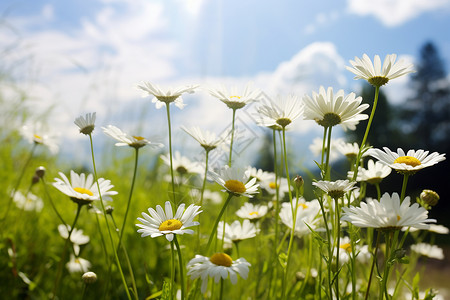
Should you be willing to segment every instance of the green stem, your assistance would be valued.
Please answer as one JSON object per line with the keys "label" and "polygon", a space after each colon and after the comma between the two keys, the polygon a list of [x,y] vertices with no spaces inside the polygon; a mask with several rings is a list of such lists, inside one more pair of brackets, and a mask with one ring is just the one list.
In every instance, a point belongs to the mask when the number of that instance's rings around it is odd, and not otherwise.
{"label": "green stem", "polygon": [[368,122],[362,142],[356,159],[354,172],[352,181],[355,181],[357,177],[360,162],[362,155],[362,151],[365,146],[371,125],[373,120],[377,105],[379,94],[379,87],[375,87],[375,93],[374,102],[372,108],[371,114],[369,118]]}
{"label": "green stem", "polygon": [[220,289],[219,300],[222,300],[223,298],[223,297],[224,281],[222,277],[221,276],[220,283]]}
{"label": "green stem", "polygon": [[380,201],[381,196],[381,192],[379,183],[376,183],[375,185],[377,192],[377,200]]}
{"label": "green stem", "polygon": [[325,151],[329,152],[328,151],[328,149],[326,149],[326,139],[327,135],[328,127],[324,127],[324,130],[322,144],[321,161],[321,165],[320,163],[321,169],[321,173],[322,179],[325,178],[325,165],[324,167]]}
{"label": "green stem", "polygon": [[324,180],[330,180],[330,172],[331,174],[330,167],[330,161],[331,143],[331,137],[332,127],[329,127],[328,131],[327,140],[327,145],[326,158]]}
{"label": "green stem", "polygon": [[231,139],[230,144],[229,160],[228,164],[231,168],[232,162],[232,151],[234,139],[235,123],[235,119],[236,109],[231,109],[233,110],[232,119]]}
{"label": "green stem", "polygon": [[[339,262],[340,242],[340,215],[339,202],[339,198],[335,198],[335,204],[336,224],[336,235],[335,233],[336,241],[336,267],[338,271],[339,269]],[[337,299],[339,300],[340,295],[339,292],[339,284],[338,275],[335,280],[336,298]]]}
{"label": "green stem", "polygon": [[170,107],[168,103],[166,103],[166,108],[168,124],[169,145],[169,149],[170,167],[171,178],[172,188],[173,200],[176,205],[177,203],[176,204],[175,192],[175,183],[173,165],[172,146],[171,126],[170,115]]}
{"label": "green stem", "polygon": [[407,184],[409,176],[408,174],[404,174],[403,179],[401,194],[400,201],[402,203],[405,197]]}
{"label": "green stem", "polygon": [[323,203],[324,200],[322,195],[319,199],[319,203],[321,208],[322,216],[323,218],[326,231],[327,243],[328,256],[327,265],[327,276],[328,282],[329,296],[331,299],[332,295],[332,285],[331,266],[332,254],[331,239],[331,235],[326,216],[326,214]]}
{"label": "green stem", "polygon": [[55,206],[54,202],[53,202],[49,192],[48,191],[46,183],[44,177],[41,177],[41,180],[43,184],[45,193],[46,193],[47,197],[48,198],[51,205],[53,209],[57,216],[64,225],[68,225],[67,224],[59,213]]}
{"label": "green stem", "polygon": [[181,300],[184,300],[185,298],[185,289],[184,272],[184,266],[182,258],[181,248],[180,247],[175,233],[174,236],[174,240],[178,255],[179,265],[180,278],[181,292]]}
{"label": "green stem", "polygon": [[170,276],[171,280],[171,290],[170,295],[171,295],[170,299],[175,299],[175,259],[174,242],[173,239],[170,243],[171,249],[171,272]]}
{"label": "green stem", "polygon": [[369,295],[371,282],[374,268],[375,265],[377,260],[377,253],[379,245],[380,236],[380,232],[377,232],[377,236],[376,243],[374,251],[372,263],[370,271],[368,283],[366,292],[365,296],[365,300],[367,300]]}
{"label": "green stem", "polygon": [[[111,232],[108,220],[107,221],[107,216],[105,207],[103,201],[100,187],[97,174],[95,160],[93,142],[92,136],[93,135],[89,134],[91,150],[91,154],[92,158],[94,175],[95,183],[96,181],[100,200],[98,201],[100,202],[103,213],[104,219],[107,226],[108,233],[110,240],[116,263],[117,266],[124,286],[125,291],[129,300],[131,300],[131,297],[123,271],[117,253]],[[135,296],[137,300],[137,295],[135,295]]]}
{"label": "green stem", "polygon": [[[206,187],[207,177],[208,168],[209,156],[209,151],[211,150],[206,150],[205,148],[206,153],[205,164],[205,168],[204,177],[201,190],[200,199],[200,207],[204,206],[203,205],[204,196],[204,192]],[[200,229],[198,229],[197,232],[197,247],[201,246],[200,245]],[[201,225],[201,215],[202,215],[201,213],[198,217],[198,221]]]}
{"label": "green stem", "polygon": [[227,198],[216,220],[211,232],[206,249],[206,253],[208,253],[209,250],[212,242],[217,233],[217,228],[221,218],[225,211],[229,203],[233,196],[233,194],[231,193],[229,193]]}

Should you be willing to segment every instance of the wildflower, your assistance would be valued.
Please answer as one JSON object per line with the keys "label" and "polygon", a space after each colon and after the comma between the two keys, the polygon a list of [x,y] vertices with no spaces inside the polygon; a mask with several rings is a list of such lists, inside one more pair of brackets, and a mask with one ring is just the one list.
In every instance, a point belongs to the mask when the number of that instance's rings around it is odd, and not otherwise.
{"label": "wildflower", "polygon": [[181,96],[184,93],[194,93],[198,86],[199,85],[192,85],[174,88],[169,88],[164,92],[158,85],[148,82],[144,82],[143,85],[138,85],[138,87],[154,97],[152,100],[152,103],[155,103],[156,108],[159,109],[165,104],[168,105],[173,102],[178,108],[182,109],[185,105]]}
{"label": "wildflower", "polygon": [[112,125],[108,125],[107,127],[102,127],[103,132],[107,135],[118,141],[119,142],[114,145],[119,146],[129,146],[138,149],[147,145],[154,148],[162,148],[163,144],[151,142],[142,136],[138,136],[130,135],[124,132],[118,128]]}
{"label": "wildflower", "polygon": [[85,284],[91,284],[97,281],[97,275],[93,272],[87,272],[82,275],[82,279]]}
{"label": "wildflower", "polygon": [[257,121],[258,125],[273,128],[279,127],[284,128],[290,124],[295,120],[302,115],[303,111],[303,104],[298,97],[293,95],[290,95],[286,97],[277,96],[276,101],[271,101],[269,105],[263,105],[257,109],[258,114],[255,116],[259,119]]}
{"label": "wildflower", "polygon": [[[192,162],[186,157],[181,155],[179,151],[175,151],[172,161],[173,165],[173,169],[180,175],[191,174],[195,173],[199,174],[203,173],[204,170],[201,165],[197,162]],[[166,155],[161,155],[160,157],[166,165],[170,166],[170,155],[168,154]]]}
{"label": "wildflower", "polygon": [[249,176],[257,179],[257,182],[272,181],[275,175],[273,172],[268,172],[261,169],[257,169],[249,166],[248,168],[249,172]]}
{"label": "wildflower", "polygon": [[[446,227],[442,225],[431,224],[430,223],[429,228],[426,229],[430,232],[432,232],[440,234],[449,234],[450,230]],[[402,231],[405,231],[409,229],[409,232],[414,232],[420,230],[416,228],[412,228],[404,227],[403,226]]]}
{"label": "wildflower", "polygon": [[254,223],[252,223],[247,219],[245,219],[242,224],[236,219],[230,226],[228,223],[225,223],[225,233],[224,230],[224,221],[219,222],[217,230],[217,237],[220,241],[223,237],[225,243],[237,243],[243,240],[248,239],[255,237],[259,230],[256,227]]}
{"label": "wildflower", "polygon": [[251,84],[247,84],[243,92],[240,93],[236,87],[232,87],[229,91],[223,86],[217,89],[209,88],[208,91],[212,96],[217,98],[228,106],[229,108],[234,110],[243,108],[246,105],[260,98],[261,96],[261,91],[258,89],[252,89]]}
{"label": "wildflower", "polygon": [[[340,157],[339,156],[337,145],[343,143],[343,139],[339,138],[335,139],[331,139],[330,152],[330,162],[335,160]],[[322,154],[323,140],[322,138],[314,138],[312,143],[309,147],[310,150],[314,156],[319,156]],[[325,145],[325,151],[327,151],[327,145]]]}
{"label": "wildflower", "polygon": [[244,170],[234,167],[224,166],[220,171],[220,175],[212,171],[208,171],[211,178],[226,189],[221,191],[225,191],[237,197],[242,196],[251,198],[253,195],[258,193],[258,188],[259,184],[256,184],[256,178],[249,179],[249,173],[248,169],[244,171]]}
{"label": "wildflower", "polygon": [[70,273],[85,272],[87,272],[91,267],[91,263],[87,260],[80,257],[76,257],[72,254],[71,254],[69,262],[66,265],[67,268]]}
{"label": "wildflower", "polygon": [[16,191],[13,196],[13,200],[18,208],[23,210],[26,211],[34,211],[39,212],[42,210],[43,206],[43,200],[30,192],[28,192],[26,196],[19,191]]}
{"label": "wildflower", "polygon": [[364,54],[362,59],[355,57],[354,61],[350,60],[352,67],[346,66],[346,69],[357,75],[353,79],[366,79],[372,86],[379,87],[386,84],[391,80],[409,73],[415,72],[412,64],[407,63],[402,60],[395,62],[397,55],[395,54],[390,54],[386,56],[382,66],[379,55],[375,55],[373,64],[368,55]]}
{"label": "wildflower", "polygon": [[92,174],[85,175],[84,173],[78,174],[71,170],[70,175],[70,181],[63,172],[59,172],[59,174],[62,179],[56,177],[53,186],[71,198],[71,200],[78,204],[89,204],[93,201],[100,200],[100,195],[103,200],[110,200],[110,196],[118,194],[116,191],[110,191],[110,189],[114,187],[111,183],[110,180],[106,180],[102,178],[98,178],[98,184],[100,188],[100,193],[99,195],[99,190]]}
{"label": "wildflower", "polygon": [[288,182],[286,178],[278,178],[278,184],[275,180],[275,173],[274,175],[273,172],[271,177],[265,180],[260,183],[261,188],[268,192],[268,193],[272,195],[276,195],[276,191],[278,187],[278,191],[279,195],[280,198],[284,197],[285,193],[289,193],[289,186]]}
{"label": "wildflower", "polygon": [[443,249],[435,245],[428,244],[424,243],[417,243],[419,244],[415,244],[411,245],[411,250],[421,255],[426,256],[430,258],[434,258],[436,259],[443,260],[444,256]]}
{"label": "wildflower", "polygon": [[363,98],[359,97],[355,98],[355,94],[351,93],[345,96],[343,90],[339,90],[336,94],[333,93],[333,89],[330,87],[326,90],[321,86],[318,93],[313,92],[312,97],[305,95],[303,99],[305,104],[304,111],[304,120],[313,120],[323,127],[332,127],[340,124],[344,130],[355,130],[359,121],[369,118],[366,114],[361,114],[361,112],[368,108],[369,104],[361,104]]}
{"label": "wildflower", "polygon": [[254,220],[259,219],[263,217],[267,214],[268,208],[268,207],[264,205],[253,204],[251,203],[247,202],[236,211],[236,215],[241,218],[245,219]]}
{"label": "wildflower", "polygon": [[[382,179],[388,176],[391,172],[391,168],[379,162],[374,162],[373,160],[369,160],[368,163],[367,169],[360,167],[357,169],[359,170],[357,176],[356,181],[360,182],[362,181],[367,182],[371,184],[375,184],[380,183]],[[348,173],[348,177],[351,178],[353,177],[353,171],[349,171]]]}
{"label": "wildflower", "polygon": [[182,126],[181,127],[184,131],[195,139],[205,150],[206,151],[210,151],[216,148],[220,145],[225,143],[227,135],[223,135],[219,137],[218,137],[213,133],[209,131],[203,131],[198,127],[193,127],[190,129],[185,128],[187,127]]}
{"label": "wildflower", "polygon": [[229,274],[232,285],[237,283],[237,273],[244,279],[247,279],[250,265],[243,257],[233,261],[233,260],[230,256],[225,253],[215,253],[210,257],[206,257],[201,255],[197,255],[187,263],[188,270],[187,274],[193,280],[200,278],[202,279],[201,292],[205,294],[208,282],[208,277],[214,278],[215,283],[218,283],[220,279],[227,279]]}
{"label": "wildflower", "polygon": [[143,212],[142,214],[143,218],[136,218],[143,224],[135,224],[140,228],[136,232],[141,233],[141,237],[151,236],[153,238],[164,235],[168,241],[172,241],[175,233],[181,235],[185,233],[188,234],[192,234],[195,232],[187,227],[198,226],[199,222],[193,220],[197,215],[201,213],[199,206],[192,204],[185,210],[185,203],[181,203],[178,207],[174,217],[171,202],[167,201],[165,203],[165,210],[158,204],[155,211],[152,207],[148,209],[149,215]]}
{"label": "wildflower", "polygon": [[436,206],[440,198],[438,194],[435,191],[426,189],[422,191],[420,195],[420,199],[425,205],[430,206]]}
{"label": "wildflower", "polygon": [[75,119],[74,123],[79,127],[81,133],[86,135],[90,135],[94,129],[95,128],[96,112],[92,113],[88,113],[85,117],[81,116]]}
{"label": "wildflower", "polygon": [[58,143],[57,145],[56,138],[57,140],[56,134],[50,132],[44,127],[42,123],[37,123],[33,126],[27,125],[22,126],[21,131],[22,136],[31,143],[43,145],[49,149],[52,154],[56,154],[59,149]]}
{"label": "wildflower", "polygon": [[[355,159],[359,153],[359,147],[358,143],[345,143],[342,139],[338,139],[336,144],[335,142],[335,148],[343,155],[344,155],[349,159]],[[364,147],[362,151],[362,157],[363,157],[367,156],[366,152],[369,148],[368,147]]]}
{"label": "wildflower", "polygon": [[[296,199],[293,200],[294,209],[297,204],[297,210],[295,227],[294,232],[299,237],[312,233],[310,229],[316,229],[317,226],[320,220],[319,216],[320,208],[321,210],[318,200],[307,201],[303,198],[299,198],[297,203]],[[283,203],[279,214],[281,221],[288,227],[292,229],[293,225],[293,214],[292,209],[290,203]]]}
{"label": "wildflower", "polygon": [[313,182],[313,186],[314,185],[319,188],[330,196],[331,198],[336,199],[343,197],[346,193],[353,189],[356,182],[351,182],[348,180],[338,180],[333,182],[331,181],[321,181]]}
{"label": "wildflower", "polygon": [[406,197],[401,204],[398,193],[393,193],[391,197],[387,192],[381,197],[380,201],[376,200],[366,199],[367,203],[361,202],[360,207],[356,207],[352,206],[348,207],[343,207],[344,212],[341,220],[349,222],[358,227],[368,227],[382,229],[400,229],[403,227],[411,227],[421,229],[426,229],[430,226],[425,223],[432,223],[437,221],[433,219],[428,219],[428,212],[425,208],[421,207],[416,203],[410,205],[410,197]]}
{"label": "wildflower", "polygon": [[[70,236],[70,241],[72,242],[74,249],[74,253],[79,256],[80,246],[81,245],[87,244],[90,240],[89,236],[84,235],[82,229],[78,229],[74,228]],[[67,225],[61,224],[58,227],[59,234],[65,239],[67,239],[68,238],[71,227]]]}
{"label": "wildflower", "polygon": [[397,152],[392,152],[388,147],[383,147],[383,151],[379,149],[369,149],[368,154],[377,159],[382,163],[402,174],[406,174],[411,175],[422,169],[436,164],[444,160],[445,160],[445,154],[440,154],[436,152],[429,154],[429,151],[419,150],[410,150],[406,153],[400,148],[397,149]]}

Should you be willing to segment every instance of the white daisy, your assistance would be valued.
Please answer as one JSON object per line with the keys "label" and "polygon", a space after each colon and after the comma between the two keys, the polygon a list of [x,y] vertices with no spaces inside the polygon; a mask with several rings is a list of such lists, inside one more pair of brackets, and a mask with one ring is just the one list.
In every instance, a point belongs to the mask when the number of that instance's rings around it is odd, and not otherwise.
{"label": "white daisy", "polygon": [[[310,233],[311,233],[310,228],[314,230],[317,226],[320,221],[319,214],[321,208],[319,203],[317,199],[311,201],[307,201],[303,198],[299,198],[297,203],[296,199],[293,200],[294,206],[297,204],[296,222],[294,231],[297,236],[301,237]],[[290,203],[283,203],[279,215],[281,220],[288,228],[292,229],[293,225],[293,215],[291,205]]]}
{"label": "white daisy", "polygon": [[102,127],[103,132],[107,135],[120,142],[114,144],[117,146],[129,146],[137,149],[148,145],[149,146],[155,148],[162,148],[163,144],[151,142],[143,137],[139,136],[130,135],[124,132],[118,128],[112,125],[108,125],[107,127]]}
{"label": "white daisy", "polygon": [[311,97],[306,95],[302,98],[305,104],[304,111],[304,120],[313,120],[323,127],[331,127],[340,124],[344,130],[355,130],[359,121],[367,119],[368,115],[360,113],[370,106],[367,104],[361,104],[363,98],[359,97],[355,98],[355,94],[351,93],[345,96],[343,90],[339,90],[336,94],[333,93],[333,89],[330,87],[326,90],[321,86],[318,93],[313,92]]}
{"label": "white daisy", "polygon": [[379,87],[388,83],[388,81],[409,73],[415,72],[413,69],[413,65],[402,60],[395,62],[397,55],[395,54],[390,54],[386,56],[382,66],[380,56],[375,55],[373,64],[367,54],[364,54],[362,59],[355,57],[354,61],[350,60],[352,67],[346,66],[346,69],[357,75],[353,79],[364,79],[374,86]]}
{"label": "white daisy", "polygon": [[155,103],[156,108],[159,109],[164,106],[164,104],[168,105],[173,102],[175,105],[181,109],[184,108],[185,105],[181,96],[184,93],[194,93],[198,86],[199,85],[192,85],[174,88],[169,88],[164,91],[162,88],[157,85],[149,82],[145,82],[141,85],[138,85],[138,87],[154,97],[152,100],[152,103]]}
{"label": "white daisy", "polygon": [[87,260],[80,257],[75,257],[72,253],[70,259],[70,260],[66,265],[67,268],[70,273],[76,273],[80,272],[84,273],[88,271],[91,267],[91,263]]}
{"label": "white daisy", "polygon": [[224,166],[220,171],[220,175],[213,171],[209,171],[208,173],[211,178],[226,189],[223,190],[238,197],[243,196],[251,198],[253,195],[258,193],[258,188],[259,184],[256,184],[256,177],[249,180],[249,169],[245,170],[234,167]]}
{"label": "white daisy", "polygon": [[61,172],[58,173],[62,179],[56,177],[53,186],[71,198],[71,200],[79,204],[88,204],[96,200],[100,200],[100,195],[103,200],[110,200],[110,196],[118,194],[116,191],[110,191],[110,189],[114,187],[111,183],[110,180],[106,180],[102,178],[98,178],[98,182],[100,189],[101,194],[99,194],[97,185],[92,174],[85,175],[84,173],[78,174],[71,170],[70,175],[70,180]]}
{"label": "white daisy", "polygon": [[351,182],[348,180],[338,180],[336,181],[321,181],[313,182],[312,184],[317,187],[319,188],[326,193],[332,198],[335,199],[342,198],[345,194],[353,189],[356,182]]}
{"label": "white daisy", "polygon": [[433,245],[425,243],[417,243],[419,244],[415,244],[411,245],[411,250],[421,255],[436,259],[443,260],[444,256],[443,249],[435,245]]}
{"label": "white daisy", "polygon": [[[72,242],[74,249],[74,253],[79,256],[80,247],[78,246],[82,245],[87,244],[90,240],[89,236],[84,235],[82,229],[78,229],[74,228],[72,232],[70,237],[70,241]],[[69,235],[69,232],[72,226],[61,224],[59,225],[58,226],[58,231],[61,236],[65,239],[67,239]]]}
{"label": "white daisy", "polygon": [[49,149],[52,154],[56,154],[59,149],[57,142],[57,136],[55,133],[51,133],[43,124],[38,122],[32,126],[30,125],[26,125],[22,126],[21,130],[21,134],[28,142],[36,144],[44,145]]}
{"label": "white daisy", "polygon": [[[449,234],[450,230],[446,227],[442,225],[432,224],[431,223],[427,229],[430,232],[432,232],[440,234]],[[421,229],[413,228],[409,228],[409,232],[414,232],[419,230]],[[405,227],[401,229],[404,231],[408,230],[408,227]]]}
{"label": "white daisy", "polygon": [[96,112],[92,113],[88,113],[85,117],[81,116],[77,117],[74,122],[79,128],[80,129],[80,133],[87,135],[91,134],[95,127],[96,113]]}
{"label": "white daisy", "polygon": [[276,192],[278,187],[278,194],[279,198],[284,198],[285,194],[289,192],[289,185],[287,179],[287,178],[282,177],[278,178],[278,183],[275,181],[276,177],[274,173],[271,173],[271,177],[267,177],[265,180],[260,182],[260,187],[270,194],[276,196]]}
{"label": "white daisy", "polygon": [[208,282],[208,277],[214,278],[215,284],[219,282],[221,278],[227,279],[229,273],[231,284],[237,284],[237,273],[244,279],[247,279],[250,265],[244,258],[240,258],[234,261],[227,253],[214,253],[211,257],[207,257],[199,255],[189,261],[187,265],[188,270],[187,274],[193,280],[200,278],[202,279],[201,292],[205,294]]}
{"label": "white daisy", "polygon": [[413,174],[422,169],[436,164],[444,160],[445,160],[445,154],[440,154],[436,152],[429,154],[429,151],[419,150],[410,150],[406,153],[400,148],[397,149],[397,152],[392,152],[388,147],[383,147],[383,150],[377,149],[369,149],[367,154],[377,159],[382,163],[386,165],[400,173],[405,174]]}
{"label": "white daisy", "polygon": [[[172,157],[172,160],[173,168],[179,175],[192,174],[202,174],[204,173],[204,169],[200,164],[199,162],[192,162],[186,157],[181,155],[179,151],[176,151]],[[161,155],[160,157],[167,166],[170,166],[170,154],[168,153],[165,155]]]}
{"label": "white daisy", "polygon": [[225,243],[237,243],[243,240],[252,238],[256,236],[259,231],[256,227],[254,223],[252,223],[247,219],[245,219],[242,224],[237,220],[236,220],[229,225],[228,223],[225,223],[225,234],[223,235],[224,227],[224,222],[220,220],[217,230],[217,237],[220,241],[223,237]]}
{"label": "white daisy", "polygon": [[367,203],[361,202],[359,207],[350,206],[350,207],[343,207],[343,214],[341,220],[349,222],[358,227],[368,227],[382,229],[400,229],[403,227],[410,227],[422,229],[426,229],[430,226],[425,223],[433,223],[437,221],[433,219],[428,219],[428,212],[425,208],[421,207],[416,203],[410,205],[410,197],[406,197],[401,204],[398,193],[393,193],[391,197],[387,192],[381,197],[380,201],[370,199],[366,199]]}
{"label": "white daisy", "polygon": [[181,126],[181,130],[182,129],[200,143],[200,145],[206,150],[204,151],[209,151],[214,149],[223,144],[227,143],[228,134],[220,136],[217,136],[213,133],[209,131],[203,131],[198,127],[195,126],[190,129],[185,128],[187,127]]}
{"label": "white daisy", "polygon": [[268,206],[264,205],[254,204],[247,202],[236,211],[236,215],[241,218],[245,219],[254,220],[259,219],[263,217],[267,214],[268,208]]}
{"label": "white daisy", "polygon": [[303,103],[298,97],[293,95],[291,95],[284,97],[278,96],[274,101],[270,101],[270,105],[264,105],[257,108],[257,114],[255,115],[257,119],[257,124],[260,126],[265,126],[271,128],[275,128],[279,127],[284,128],[290,124],[295,120],[302,115],[303,111]]}
{"label": "white daisy", "polygon": [[[341,238],[339,238],[339,265],[341,266],[346,263],[350,260],[350,256],[353,250],[351,246],[351,242],[349,237],[345,236]],[[337,256],[337,248],[336,246],[333,250],[333,256],[335,260]]]}
{"label": "white daisy", "polygon": [[256,178],[258,182],[271,181],[275,176],[276,175],[272,172],[265,171],[261,169],[257,169],[249,166],[248,169],[250,173],[249,174],[250,177],[255,178]]}
{"label": "white daisy", "polygon": [[[375,162],[372,160],[368,161],[367,169],[360,167],[357,169],[359,170],[357,176],[356,181],[360,182],[362,181],[367,182],[371,184],[375,184],[380,183],[382,179],[386,177],[391,173],[392,169],[384,164],[380,162]],[[354,172],[349,170],[348,175],[349,178],[353,178]]]}
{"label": "white daisy", "polygon": [[179,205],[174,216],[173,213],[172,206],[169,201],[165,201],[165,212],[160,205],[156,205],[156,210],[152,208],[147,209],[150,215],[143,212],[142,214],[143,218],[136,218],[143,224],[137,224],[135,225],[141,228],[136,231],[141,234],[141,237],[151,236],[153,238],[164,235],[168,241],[172,241],[175,233],[181,235],[185,233],[188,234],[192,234],[195,232],[187,227],[198,226],[199,222],[193,220],[197,215],[201,213],[200,207],[193,204],[189,205],[185,210],[185,204],[183,203]]}
{"label": "white daisy", "polygon": [[[331,139],[330,148],[330,162],[334,161],[340,157],[339,152],[337,146],[338,145],[344,142],[344,139],[340,138],[336,138],[338,139]],[[312,144],[308,146],[310,150],[313,155],[317,157],[320,157],[322,153],[323,142],[323,138],[314,138]],[[327,150],[327,146],[325,143],[325,150]]]}
{"label": "white daisy", "polygon": [[14,194],[13,199],[14,202],[18,208],[27,211],[33,211],[40,212],[42,209],[44,204],[42,199],[35,195],[30,192],[28,192],[26,196],[21,193],[20,191],[16,191]]}
{"label": "white daisy", "polygon": [[[356,158],[359,153],[359,151],[360,147],[359,147],[358,143],[354,142],[355,143],[347,143],[340,139],[337,139],[337,142],[335,142],[335,146],[336,148],[341,154],[346,156],[347,158],[352,159]],[[368,156],[367,155],[366,151],[370,148],[365,147],[362,151],[362,157]]]}
{"label": "white daisy", "polygon": [[237,87],[231,87],[230,91],[226,87],[222,86],[219,88],[209,88],[207,89],[212,96],[217,98],[224,103],[230,108],[234,110],[242,108],[246,105],[261,98],[261,91],[258,89],[253,89],[251,84],[247,84],[243,92],[239,92]]}

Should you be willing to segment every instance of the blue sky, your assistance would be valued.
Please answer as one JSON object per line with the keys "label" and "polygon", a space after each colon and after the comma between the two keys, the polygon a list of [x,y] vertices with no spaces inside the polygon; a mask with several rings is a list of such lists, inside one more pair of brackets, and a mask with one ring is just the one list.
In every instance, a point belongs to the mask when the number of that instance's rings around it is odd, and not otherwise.
{"label": "blue sky", "polygon": [[[5,0],[0,3],[2,18],[0,29],[0,50],[13,46],[14,51],[3,54],[4,65],[14,65],[13,74],[19,84],[34,96],[30,107],[37,112],[53,107],[47,122],[57,124],[66,139],[81,139],[71,120],[81,114],[97,110],[100,125],[112,123],[126,130],[138,130],[140,134],[165,140],[165,116],[163,111],[157,111],[136,88],[137,84],[145,81],[172,86],[187,84],[243,86],[250,81],[270,95],[296,93],[301,96],[317,90],[320,85],[357,92],[360,84],[345,68],[349,60],[366,53],[371,57],[378,53],[383,59],[386,54],[395,53],[402,58],[413,62],[424,42],[431,40],[437,45],[446,63],[446,69],[450,70],[450,0],[362,0],[314,1],[292,0],[281,1],[193,0],[106,0],[30,1]],[[203,91],[186,97],[187,107],[182,111],[175,112],[175,125],[198,126],[221,132],[229,123],[230,116],[224,106]],[[401,103],[408,94],[408,78],[404,77],[390,83],[385,90],[395,103]],[[313,122],[299,121],[292,131],[299,136],[309,135],[308,145],[313,134],[321,134]],[[156,131],[154,126],[142,126],[142,121],[160,125]],[[251,108],[240,117],[251,119]]]}

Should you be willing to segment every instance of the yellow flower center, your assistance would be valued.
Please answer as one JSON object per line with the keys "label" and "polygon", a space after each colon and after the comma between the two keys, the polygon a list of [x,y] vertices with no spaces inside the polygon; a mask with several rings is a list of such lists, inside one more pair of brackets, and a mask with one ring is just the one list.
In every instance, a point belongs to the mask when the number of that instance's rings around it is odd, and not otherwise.
{"label": "yellow flower center", "polygon": [[215,253],[210,257],[210,261],[214,264],[220,266],[230,267],[232,264],[232,258],[228,255],[224,253]]}
{"label": "yellow flower center", "polygon": [[275,182],[271,182],[270,181],[269,186],[271,189],[276,189],[277,185]]}
{"label": "yellow flower center", "polygon": [[86,194],[90,196],[93,196],[93,193],[88,189],[80,187],[75,187],[74,190],[75,191],[82,194]]}
{"label": "yellow flower center", "polygon": [[144,137],[138,136],[134,136],[132,137],[138,141],[141,141],[145,139]]}
{"label": "yellow flower center", "polygon": [[252,212],[249,213],[250,216],[254,215],[258,215],[258,212],[256,211]]}
{"label": "yellow flower center", "polygon": [[296,206],[301,207],[304,209],[307,209],[309,207],[304,203],[300,203]]}
{"label": "yellow flower center", "polygon": [[239,99],[242,97],[238,96],[232,95],[234,96],[230,96],[230,99],[234,98]]}
{"label": "yellow flower center", "polygon": [[346,244],[342,244],[341,243],[340,248],[345,250],[346,252],[350,253],[352,250],[350,243],[344,243]]}
{"label": "yellow flower center", "polygon": [[165,221],[160,224],[159,229],[161,231],[170,231],[177,230],[181,228],[183,224],[178,220],[176,219],[170,219]]}
{"label": "yellow flower center", "polygon": [[400,221],[401,218],[398,214],[397,217],[397,221]]}
{"label": "yellow flower center", "polygon": [[224,185],[228,191],[235,193],[243,193],[247,190],[246,189],[245,185],[241,182],[237,180],[227,180]]}
{"label": "yellow flower center", "polygon": [[409,165],[413,167],[417,167],[415,166],[421,165],[421,163],[417,158],[409,156],[401,156],[396,159],[395,159],[394,163],[403,163]]}
{"label": "yellow flower center", "polygon": [[41,140],[42,138],[42,137],[36,134],[34,134],[34,138],[37,139]]}

